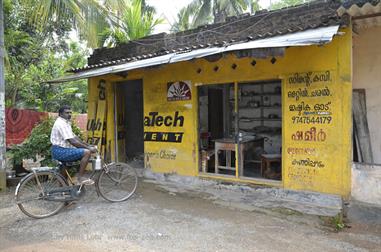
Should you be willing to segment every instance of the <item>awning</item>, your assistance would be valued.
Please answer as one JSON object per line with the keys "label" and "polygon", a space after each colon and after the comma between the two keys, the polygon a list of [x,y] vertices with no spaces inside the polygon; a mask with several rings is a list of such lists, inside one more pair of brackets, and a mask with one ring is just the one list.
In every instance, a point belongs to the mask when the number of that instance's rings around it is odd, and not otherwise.
{"label": "awning", "polygon": [[242,50],[262,48],[269,48],[299,46],[305,46],[325,44],[331,42],[334,35],[338,33],[339,25],[335,26],[325,27],[295,33],[257,40],[230,45],[223,47],[214,47],[199,49],[184,53],[178,52],[155,57],[152,58],[139,60],[122,64],[98,68],[87,70],[69,75],[56,79],[48,81],[48,83],[56,83],[72,81],[82,79],[116,73],[135,69],[164,64],[190,60],[196,58],[200,58],[216,54],[227,52]]}

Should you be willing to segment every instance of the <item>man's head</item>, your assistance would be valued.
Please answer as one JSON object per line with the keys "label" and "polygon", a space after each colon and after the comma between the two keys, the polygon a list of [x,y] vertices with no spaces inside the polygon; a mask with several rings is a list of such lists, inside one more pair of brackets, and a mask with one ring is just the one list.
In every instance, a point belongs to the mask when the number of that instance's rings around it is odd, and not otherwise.
{"label": "man's head", "polygon": [[72,115],[71,107],[67,105],[63,105],[62,108],[61,106],[58,112],[60,117],[65,118],[63,119],[70,120],[71,118],[71,113]]}

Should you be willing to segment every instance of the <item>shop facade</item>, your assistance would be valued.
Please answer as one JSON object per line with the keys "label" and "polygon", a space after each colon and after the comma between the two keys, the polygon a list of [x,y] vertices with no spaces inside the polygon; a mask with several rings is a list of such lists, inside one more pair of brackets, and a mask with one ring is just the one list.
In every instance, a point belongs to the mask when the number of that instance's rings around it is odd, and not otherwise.
{"label": "shop facade", "polygon": [[[116,152],[115,137],[119,136],[118,159],[122,160],[129,153],[124,153],[126,146],[123,142],[130,138],[124,136],[140,133],[140,137],[132,140],[136,146],[143,146],[145,166],[154,172],[206,177],[279,186],[287,188],[345,195],[350,194],[351,146],[351,30],[344,30],[344,35],[336,37],[328,45],[287,48],[283,56],[263,59],[239,58],[233,54],[226,55],[213,62],[201,59],[160,66],[150,69],[131,70],[127,77],[107,76],[89,78],[89,104],[96,104],[104,87],[107,112],[106,147],[112,154]],[[256,120],[277,130],[273,135],[259,133],[252,136],[262,139],[265,135],[277,147],[259,154],[278,154],[281,158],[280,177],[276,179],[267,179],[261,176],[255,177],[246,176],[243,172],[250,169],[259,169],[262,164],[249,166],[250,160],[237,161],[244,158],[238,148],[244,148],[242,142],[251,137],[247,130],[261,124],[244,125],[251,120]],[[232,139],[231,164],[219,160],[225,167],[230,166],[233,172],[217,172],[213,169],[205,169],[205,163],[215,158],[213,140]],[[212,119],[222,124],[220,129],[214,129],[215,137],[210,135],[210,130],[199,122],[205,119],[205,111],[200,111],[200,100],[205,99],[209,90],[211,102],[216,102],[221,110],[210,111],[217,113]],[[122,87],[132,82],[139,83],[142,99],[136,99],[136,103],[126,108]],[[252,99],[254,106],[245,100],[245,95],[255,97],[256,94],[278,97],[268,104]],[[276,110],[274,119],[265,111],[261,118],[259,115],[248,116],[244,110],[261,110],[259,109]],[[142,109],[142,116],[136,118],[129,116],[130,121],[123,121],[127,114],[136,112],[137,106]],[[132,133],[126,133],[126,124],[135,124],[130,129]],[[213,152],[205,161],[205,151]],[[90,106],[89,115],[93,113],[95,106]],[[223,159],[230,154],[226,153],[218,158]],[[116,121],[114,114],[115,107],[118,112]],[[266,124],[267,119],[273,119],[271,124]],[[213,96],[211,90],[215,90],[218,95]],[[115,127],[119,129],[118,134],[114,132]],[[258,85],[264,89],[261,94]],[[263,162],[258,156],[256,161]],[[136,90],[135,97],[140,95]]]}
{"label": "shop facade", "polygon": [[99,71],[101,64],[91,69],[82,69],[77,72],[78,77],[89,79],[89,103],[88,120],[89,141],[99,145],[107,159],[123,161],[139,156],[143,156],[145,168],[158,173],[172,173],[180,175],[281,187],[287,189],[310,191],[333,194],[349,197],[351,190],[352,142],[352,29],[338,19],[336,32],[324,43],[304,41],[300,43],[246,48],[210,54],[202,57],[196,56],[176,62],[163,64],[156,63],[148,66],[118,69],[104,67],[105,71]]}

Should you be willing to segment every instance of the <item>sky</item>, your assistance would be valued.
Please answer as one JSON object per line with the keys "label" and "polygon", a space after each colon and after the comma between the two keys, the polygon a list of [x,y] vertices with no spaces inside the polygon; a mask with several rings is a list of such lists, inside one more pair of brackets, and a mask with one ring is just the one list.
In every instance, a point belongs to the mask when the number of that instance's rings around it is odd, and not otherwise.
{"label": "sky", "polygon": [[[174,22],[180,9],[184,7],[192,1],[193,0],[146,0],[146,3],[156,8],[157,14],[159,16],[160,16],[166,20],[165,23],[158,25],[155,29],[154,33],[166,32],[169,33],[169,30],[171,26]],[[270,4],[270,0],[260,0],[259,3],[260,4],[262,8],[267,8]],[[272,2],[276,2],[276,0],[272,0]]]}

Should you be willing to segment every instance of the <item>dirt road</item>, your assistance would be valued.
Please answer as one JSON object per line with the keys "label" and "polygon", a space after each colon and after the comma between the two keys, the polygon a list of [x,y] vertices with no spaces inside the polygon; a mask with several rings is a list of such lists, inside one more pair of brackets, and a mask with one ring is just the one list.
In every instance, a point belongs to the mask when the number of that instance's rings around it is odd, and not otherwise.
{"label": "dirt road", "polygon": [[58,214],[50,218],[38,220],[32,219],[22,214],[14,203],[13,196],[14,187],[7,193],[0,194],[0,251],[6,251],[381,251],[381,226],[360,224],[350,224],[353,226],[336,233],[322,225],[318,218],[295,214],[294,212],[262,212],[245,210],[232,206],[215,204],[198,193],[185,192],[179,193],[167,191],[155,183],[147,182],[141,182],[135,197],[125,202],[111,204],[98,197],[94,191],[88,190],[87,197],[73,206],[68,207]]}

